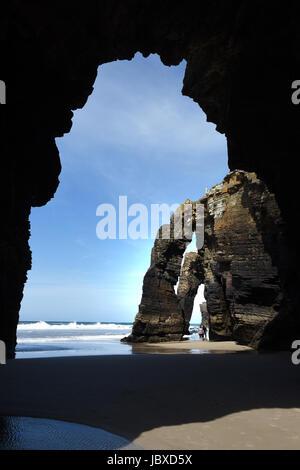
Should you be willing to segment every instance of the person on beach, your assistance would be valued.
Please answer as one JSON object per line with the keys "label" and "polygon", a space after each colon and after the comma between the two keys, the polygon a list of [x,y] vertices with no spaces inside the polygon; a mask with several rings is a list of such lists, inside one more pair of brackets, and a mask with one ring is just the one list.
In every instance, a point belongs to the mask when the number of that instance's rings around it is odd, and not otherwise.
{"label": "person on beach", "polygon": [[201,324],[198,330],[198,332],[200,339],[202,339],[203,341],[204,335],[204,330],[202,325]]}
{"label": "person on beach", "polygon": [[207,329],[203,324],[203,340],[206,340],[207,338]]}

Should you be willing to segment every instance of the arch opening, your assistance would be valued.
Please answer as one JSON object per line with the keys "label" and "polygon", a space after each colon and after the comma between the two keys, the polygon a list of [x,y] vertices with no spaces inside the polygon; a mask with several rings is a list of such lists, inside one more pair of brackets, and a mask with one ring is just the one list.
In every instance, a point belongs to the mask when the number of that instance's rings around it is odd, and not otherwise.
{"label": "arch opening", "polygon": [[[132,323],[140,300],[143,275],[146,270],[153,241],[152,239],[98,240],[95,235],[95,209],[99,203],[108,202],[118,209],[118,196],[127,194],[128,204],[143,203],[148,207],[152,203],[174,203],[186,198],[199,196],[199,186],[203,194],[205,186],[212,184],[227,171],[225,137],[216,132],[213,125],[205,122],[205,115],[195,103],[180,93],[186,63],[170,68],[163,65],[158,56],[153,55],[145,59],[138,53],[133,60],[108,63],[101,67],[94,91],[83,110],[76,111],[72,132],[57,141],[63,166],[60,185],[54,199],[42,208],[33,208],[31,218],[32,229],[31,244],[33,255],[33,265],[26,287],[20,315],[20,322],[67,322],[71,325],[75,322]],[[194,176],[200,169],[204,173],[202,178]]]}

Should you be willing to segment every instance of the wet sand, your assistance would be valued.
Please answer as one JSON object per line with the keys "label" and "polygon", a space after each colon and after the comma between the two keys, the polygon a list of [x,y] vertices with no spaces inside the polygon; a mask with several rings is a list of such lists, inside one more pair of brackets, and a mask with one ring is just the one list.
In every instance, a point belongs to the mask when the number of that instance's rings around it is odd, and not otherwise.
{"label": "wet sand", "polygon": [[300,449],[300,366],[292,365],[289,353],[258,354],[237,352],[233,354],[136,354],[124,356],[73,357],[17,360],[0,367],[0,415],[23,416],[56,419],[98,427],[123,437],[146,449]]}
{"label": "wet sand", "polygon": [[141,450],[141,448],[118,436],[98,428],[75,423],[42,418],[14,417],[0,417],[0,450],[32,450],[34,442],[34,450]]}
{"label": "wet sand", "polygon": [[133,353],[149,353],[153,354],[158,353],[158,354],[167,353],[171,354],[182,353],[190,353],[194,354],[209,353],[224,353],[249,352],[254,352],[252,348],[246,346],[240,345],[233,341],[222,341],[218,342],[198,340],[187,340],[183,341],[160,343],[137,343],[131,345]]}

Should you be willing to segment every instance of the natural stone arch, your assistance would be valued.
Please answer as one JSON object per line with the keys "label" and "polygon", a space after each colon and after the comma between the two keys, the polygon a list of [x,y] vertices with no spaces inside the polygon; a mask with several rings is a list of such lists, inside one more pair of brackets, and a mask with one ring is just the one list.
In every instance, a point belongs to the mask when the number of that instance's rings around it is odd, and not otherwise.
{"label": "natural stone arch", "polygon": [[37,1],[23,2],[16,0],[3,6],[0,19],[2,58],[0,79],[6,84],[7,104],[1,107],[0,127],[5,181],[1,188],[2,218],[4,227],[1,233],[1,257],[2,261],[0,281],[1,304],[0,335],[6,342],[8,354],[11,358],[14,354],[18,316],[27,271],[30,267],[31,256],[28,244],[29,230],[28,218],[31,207],[45,205],[57,190],[60,162],[54,138],[70,131],[73,111],[83,106],[92,90],[99,65],[119,59],[131,59],[138,50],[145,56],[157,52],[165,65],[176,65],[184,58],[187,62],[183,93],[199,103],[209,119],[217,125],[217,130],[227,135],[230,169],[240,168],[249,171],[255,171],[275,194],[288,228],[289,243],[292,248],[284,260],[277,260],[280,272],[282,289],[287,297],[285,344],[292,330],[299,335],[298,307],[299,303],[299,272],[297,264],[298,238],[293,228],[294,215],[298,209],[298,174],[290,170],[294,156],[299,154],[298,129],[299,109],[292,104],[290,98],[291,81],[296,79],[299,68],[299,40],[297,19],[300,7],[297,0],[272,2],[272,8],[265,2],[228,1],[202,2],[191,0],[182,6],[182,2],[151,0],[95,0],[86,4],[78,0],[54,1],[50,3]]}
{"label": "natural stone arch", "polygon": [[199,286],[204,283],[204,274],[202,253],[194,252],[185,252],[177,290],[177,296],[179,301],[179,305],[183,313],[184,321],[184,327],[183,334],[188,335],[189,333],[189,327],[193,311],[194,303],[198,290]]}
{"label": "natural stone arch", "polygon": [[[193,302],[200,284],[205,284],[205,292],[207,315],[206,319],[212,340],[234,340],[240,343],[258,348],[281,348],[280,330],[285,328],[282,318],[286,308],[281,289],[281,282],[278,268],[273,263],[273,259],[280,257],[286,252],[285,239],[285,228],[275,197],[255,174],[237,170],[228,174],[222,182],[207,192],[206,196],[199,200],[204,206],[204,245],[196,253],[186,253],[182,264],[185,249],[191,239],[177,239],[172,229],[170,239],[161,239],[162,227],[159,231],[153,247],[150,267],[145,276],[141,303],[133,325],[132,334],[123,340],[129,342],[151,342],[181,340],[187,334],[193,307]],[[185,203],[172,214],[170,224],[171,228],[178,214],[182,217]],[[266,251],[264,239],[269,236],[269,245]],[[174,286],[179,279],[177,293],[174,292]],[[194,230],[197,223],[193,220]]]}

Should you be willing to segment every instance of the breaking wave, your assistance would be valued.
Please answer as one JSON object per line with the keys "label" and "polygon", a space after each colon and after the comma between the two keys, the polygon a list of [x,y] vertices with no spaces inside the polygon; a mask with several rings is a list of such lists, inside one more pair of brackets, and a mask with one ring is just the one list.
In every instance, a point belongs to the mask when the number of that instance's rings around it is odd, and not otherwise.
{"label": "breaking wave", "polygon": [[132,326],[132,324],[105,323],[98,322],[96,323],[86,323],[74,322],[66,323],[52,322],[38,321],[40,322],[19,323],[18,327],[18,331],[22,331],[29,330],[29,331],[36,330],[119,330],[130,329]]}

